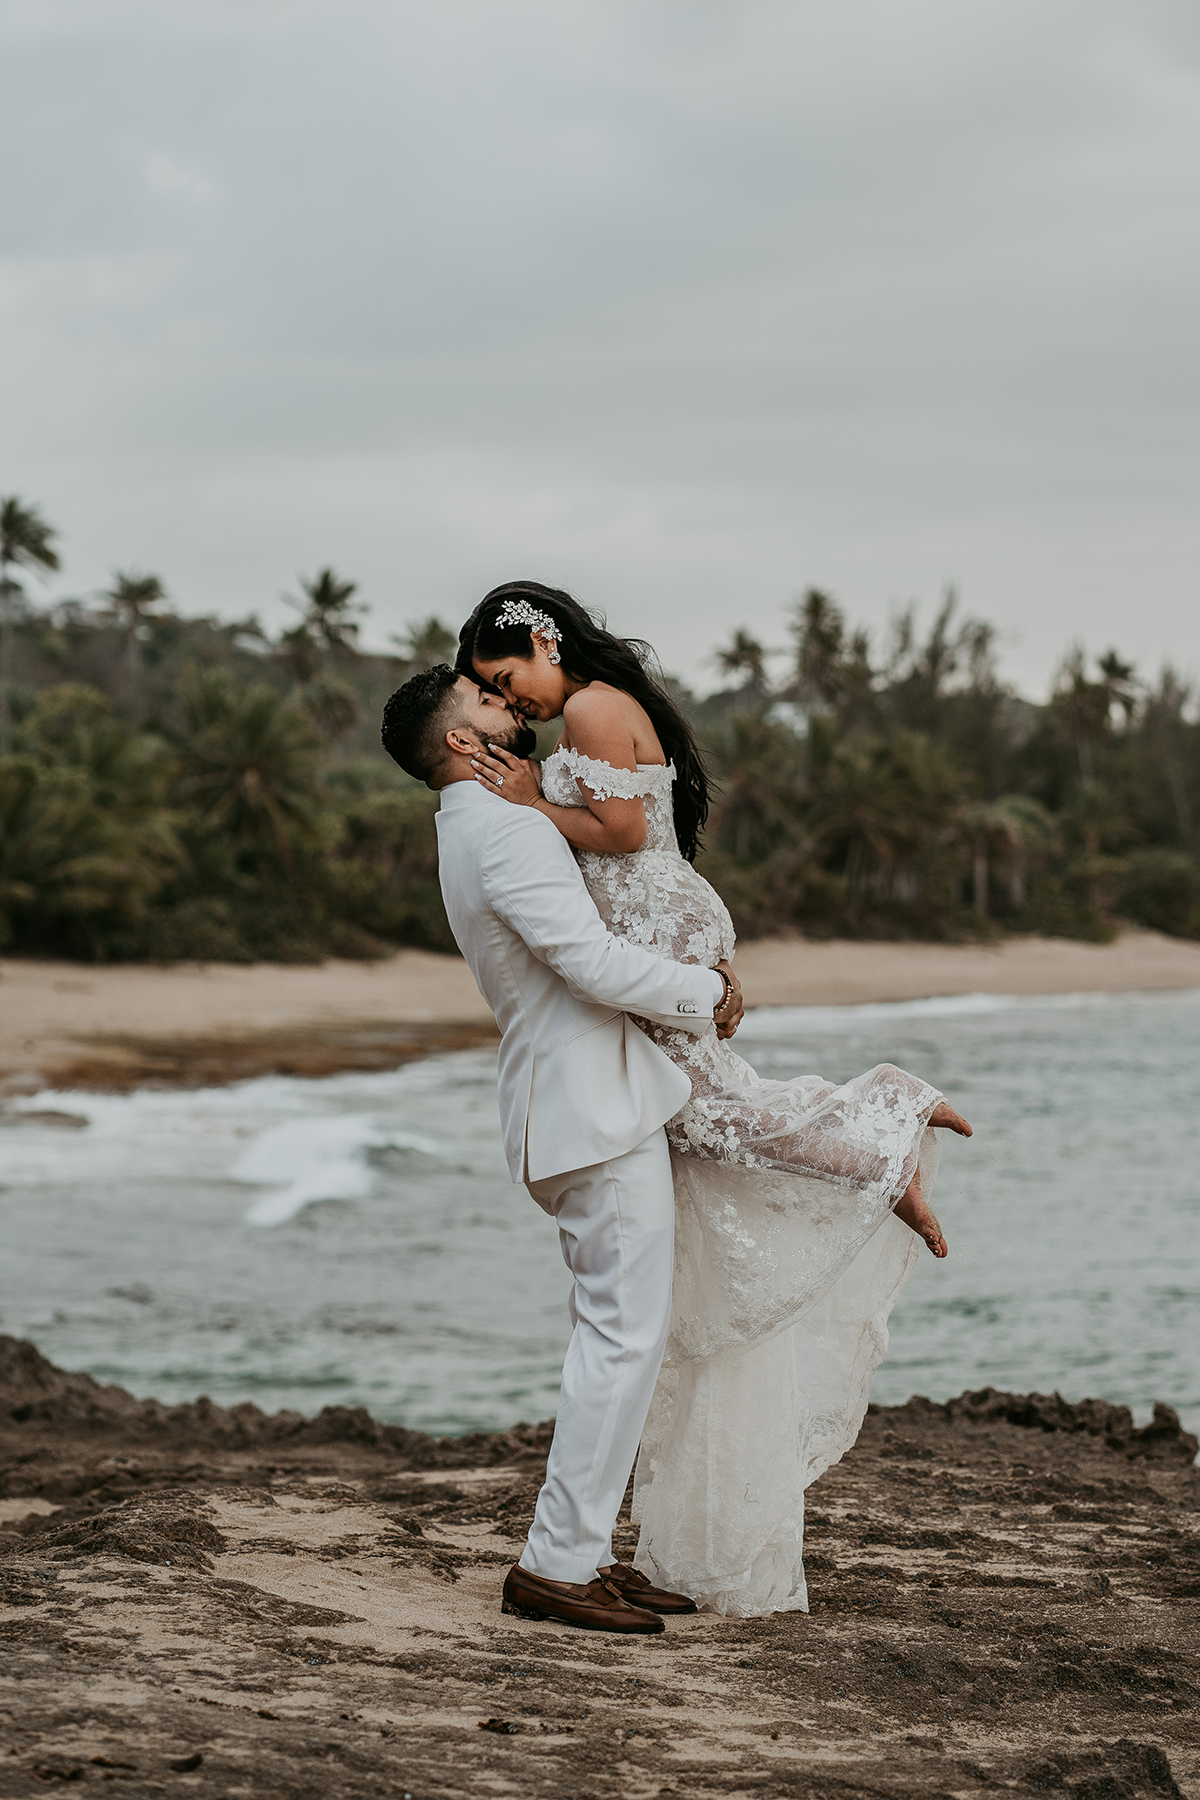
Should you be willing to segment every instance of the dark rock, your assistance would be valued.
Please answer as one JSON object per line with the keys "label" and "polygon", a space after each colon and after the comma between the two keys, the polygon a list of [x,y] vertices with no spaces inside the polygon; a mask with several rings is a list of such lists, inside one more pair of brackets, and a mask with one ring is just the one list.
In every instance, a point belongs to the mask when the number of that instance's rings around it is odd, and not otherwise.
{"label": "dark rock", "polygon": [[52,1514],[48,1526],[32,1541],[40,1554],[48,1550],[67,1550],[67,1560],[100,1555],[117,1555],[139,1562],[209,1571],[212,1565],[206,1552],[220,1553],[226,1549],[226,1539],[207,1519],[207,1506],[188,1495],[167,1490],[102,1510],[94,1515],[55,1527]]}
{"label": "dark rock", "polygon": [[[1103,1438],[1109,1447],[1131,1458],[1144,1458],[1178,1464],[1192,1464],[1200,1450],[1200,1440],[1183,1430],[1175,1409],[1156,1402],[1151,1424],[1135,1428],[1130,1408],[1094,1399],[1070,1403],[1059,1394],[1012,1394],[989,1387],[963,1394],[942,1404],[917,1395],[900,1407],[870,1409],[873,1415],[887,1418],[887,1423],[929,1423],[939,1417],[951,1425],[962,1419],[975,1424],[1003,1421],[1020,1427],[1048,1432],[1084,1433]],[[898,1449],[889,1448],[889,1454],[902,1453],[902,1439]]]}
{"label": "dark rock", "polygon": [[119,1386],[102,1384],[87,1374],[66,1372],[56,1367],[28,1342],[0,1334],[0,1416],[15,1425],[120,1435],[125,1443],[192,1442],[200,1446],[239,1449],[276,1444],[301,1447],[348,1442],[369,1447],[412,1468],[473,1467],[535,1461],[545,1456],[553,1430],[553,1420],[536,1425],[521,1423],[503,1433],[471,1433],[463,1437],[438,1439],[416,1430],[380,1423],[363,1407],[327,1406],[313,1420],[291,1410],[268,1415],[250,1401],[225,1409],[204,1395],[194,1402],[170,1407],[151,1399],[140,1401]]}

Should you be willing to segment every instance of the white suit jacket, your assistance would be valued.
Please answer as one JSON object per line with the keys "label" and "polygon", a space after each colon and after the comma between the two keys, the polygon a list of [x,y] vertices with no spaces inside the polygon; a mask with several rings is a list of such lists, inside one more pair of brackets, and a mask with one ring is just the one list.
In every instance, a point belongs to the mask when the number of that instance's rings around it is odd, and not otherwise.
{"label": "white suit jacket", "polygon": [[712,1022],[714,976],[705,966],[679,964],[630,944],[606,930],[566,841],[543,813],[511,804],[471,779],[443,789],[437,821],[440,881],[452,932],[500,1026],[499,1102],[506,1157],[514,1181],[535,1181],[609,1160],[632,1149],[673,1116],[690,1097],[689,1079],[625,1016],[627,1011],[699,1034]]}

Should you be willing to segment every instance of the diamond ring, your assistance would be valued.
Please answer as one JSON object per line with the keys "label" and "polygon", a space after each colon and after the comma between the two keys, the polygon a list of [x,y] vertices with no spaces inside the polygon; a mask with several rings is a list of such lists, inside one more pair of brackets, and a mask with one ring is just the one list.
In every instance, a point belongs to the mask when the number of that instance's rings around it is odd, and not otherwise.
{"label": "diamond ring", "polygon": [[501,788],[504,783],[504,778],[502,775],[498,775],[495,779],[495,784],[497,788]]}

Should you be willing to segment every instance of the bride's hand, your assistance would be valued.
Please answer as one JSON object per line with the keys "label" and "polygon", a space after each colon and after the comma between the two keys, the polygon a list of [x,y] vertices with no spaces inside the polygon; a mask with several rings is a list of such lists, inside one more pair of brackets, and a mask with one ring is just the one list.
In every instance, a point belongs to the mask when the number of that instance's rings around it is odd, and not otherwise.
{"label": "bride's hand", "polygon": [[538,766],[529,760],[520,759],[494,745],[489,745],[488,750],[472,760],[472,767],[479,782],[504,799],[518,805],[535,806],[541,797],[541,790]]}

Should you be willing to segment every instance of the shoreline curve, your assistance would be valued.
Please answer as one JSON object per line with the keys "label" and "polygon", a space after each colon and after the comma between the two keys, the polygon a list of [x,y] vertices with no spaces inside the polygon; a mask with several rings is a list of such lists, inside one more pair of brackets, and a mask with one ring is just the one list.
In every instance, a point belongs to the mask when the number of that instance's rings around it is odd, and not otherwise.
{"label": "shoreline curve", "polygon": [[[319,966],[180,964],[95,966],[36,959],[0,958],[0,1101],[50,1088],[121,1092],[140,1086],[191,1087],[219,1085],[272,1073],[309,1076],[392,1068],[419,1056],[496,1041],[495,1025],[465,963],[454,957],[406,949],[371,965],[333,959]],[[1097,992],[1167,991],[1200,988],[1200,944],[1138,930],[1107,944],[1022,936],[982,945],[765,938],[742,945],[736,960],[748,1007],[859,1005],[981,993],[1020,996]]]}

